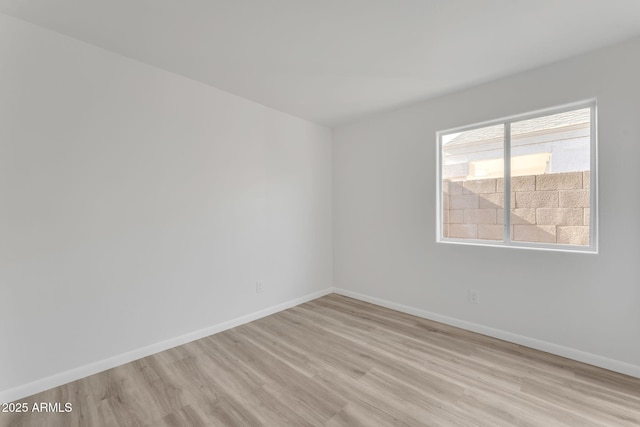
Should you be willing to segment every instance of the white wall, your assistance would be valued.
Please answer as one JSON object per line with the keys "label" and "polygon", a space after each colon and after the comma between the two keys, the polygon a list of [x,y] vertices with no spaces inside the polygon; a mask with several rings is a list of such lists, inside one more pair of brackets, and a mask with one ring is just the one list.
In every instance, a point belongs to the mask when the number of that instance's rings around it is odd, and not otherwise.
{"label": "white wall", "polygon": [[[19,388],[32,382],[317,292],[329,288],[332,280],[331,193],[331,130],[217,90],[0,14],[0,392]],[[255,293],[255,281],[264,281],[264,294]]]}
{"label": "white wall", "polygon": [[[640,38],[621,45],[389,113],[379,115],[334,130],[334,285],[351,293],[401,305],[480,330],[508,337],[520,337],[521,341],[573,355],[583,355],[583,359],[640,376],[640,146]],[[598,98],[599,120],[600,253],[596,255],[456,245],[435,243],[436,131],[587,99]],[[481,304],[468,304],[468,288],[480,289]]]}

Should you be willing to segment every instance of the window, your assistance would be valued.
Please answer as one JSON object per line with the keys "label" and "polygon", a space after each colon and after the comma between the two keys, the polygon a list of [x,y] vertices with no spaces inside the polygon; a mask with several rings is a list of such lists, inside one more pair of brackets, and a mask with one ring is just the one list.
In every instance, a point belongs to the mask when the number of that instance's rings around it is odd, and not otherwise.
{"label": "window", "polygon": [[593,252],[597,252],[596,101],[589,101],[465,127],[438,132],[438,190],[437,240],[443,242]]}

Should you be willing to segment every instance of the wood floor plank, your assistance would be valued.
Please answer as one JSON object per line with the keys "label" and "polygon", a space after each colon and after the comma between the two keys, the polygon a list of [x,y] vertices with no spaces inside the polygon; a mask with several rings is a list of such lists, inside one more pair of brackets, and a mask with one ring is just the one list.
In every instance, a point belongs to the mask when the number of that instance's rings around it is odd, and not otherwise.
{"label": "wood floor plank", "polygon": [[180,427],[184,426],[197,427],[206,427],[208,424],[204,420],[201,415],[190,406],[188,405],[175,411],[162,418],[162,424],[166,427]]}
{"label": "wood floor plank", "polygon": [[329,427],[336,426],[365,427],[404,426],[406,427],[411,426],[375,407],[359,401],[355,401],[349,403],[346,407],[328,421],[325,425]]}
{"label": "wood floor plank", "polygon": [[30,407],[43,403],[71,403],[74,411],[67,413],[46,413],[0,414],[0,427],[243,426],[539,426],[621,427],[640,425],[640,379],[634,378],[349,298],[332,294],[241,326],[103,372],[20,400]]}

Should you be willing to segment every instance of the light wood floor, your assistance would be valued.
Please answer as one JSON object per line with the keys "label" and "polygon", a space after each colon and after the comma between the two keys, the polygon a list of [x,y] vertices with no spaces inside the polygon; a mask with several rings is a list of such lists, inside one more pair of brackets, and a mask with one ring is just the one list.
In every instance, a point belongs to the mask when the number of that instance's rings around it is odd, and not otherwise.
{"label": "light wood floor", "polygon": [[0,414],[0,426],[260,426],[374,426],[378,425],[443,426],[640,426],[640,380],[587,365],[336,295],[330,295],[268,317],[21,400],[28,402],[71,402],[74,410],[68,414],[28,414],[20,416]]}

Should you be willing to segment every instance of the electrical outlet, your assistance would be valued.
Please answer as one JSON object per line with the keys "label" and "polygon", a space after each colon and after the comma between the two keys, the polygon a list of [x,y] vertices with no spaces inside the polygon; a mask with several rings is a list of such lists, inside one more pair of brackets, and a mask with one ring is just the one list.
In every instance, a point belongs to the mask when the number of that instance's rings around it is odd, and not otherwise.
{"label": "electrical outlet", "polygon": [[263,291],[263,282],[259,281],[257,282],[256,283],[256,293],[262,293]]}
{"label": "electrical outlet", "polygon": [[478,290],[470,289],[469,290],[469,302],[472,304],[479,304],[480,302],[480,293]]}

